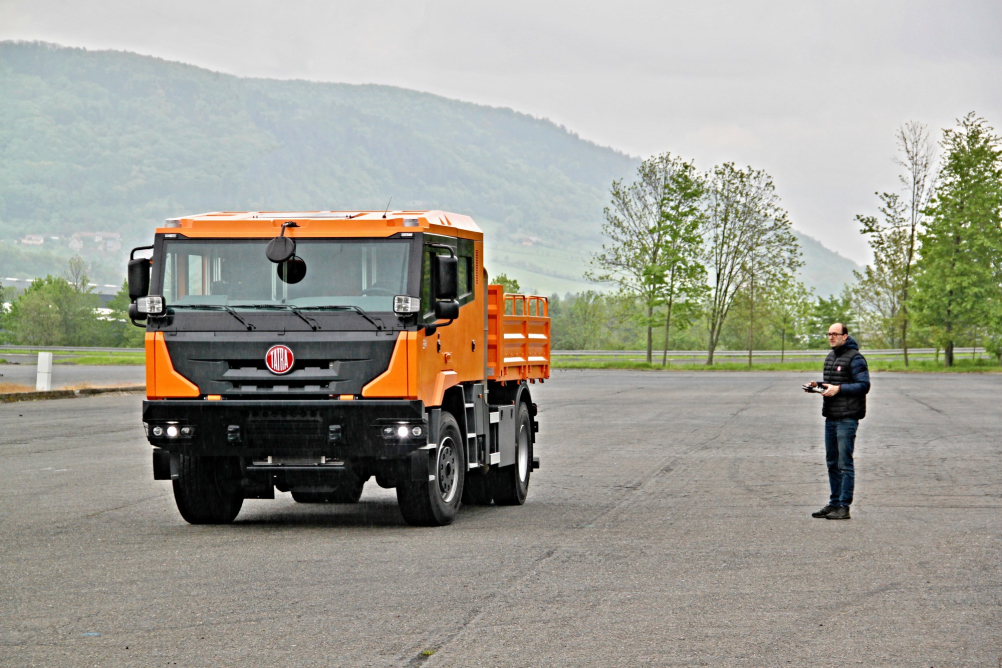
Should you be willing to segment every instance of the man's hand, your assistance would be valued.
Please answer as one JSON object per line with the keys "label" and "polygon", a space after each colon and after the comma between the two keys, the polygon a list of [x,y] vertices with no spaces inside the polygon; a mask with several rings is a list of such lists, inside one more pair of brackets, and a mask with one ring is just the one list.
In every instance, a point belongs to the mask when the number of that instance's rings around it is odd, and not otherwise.
{"label": "man's hand", "polygon": [[840,386],[836,385],[828,384],[826,388],[822,393],[822,396],[827,397],[834,397],[840,390]]}

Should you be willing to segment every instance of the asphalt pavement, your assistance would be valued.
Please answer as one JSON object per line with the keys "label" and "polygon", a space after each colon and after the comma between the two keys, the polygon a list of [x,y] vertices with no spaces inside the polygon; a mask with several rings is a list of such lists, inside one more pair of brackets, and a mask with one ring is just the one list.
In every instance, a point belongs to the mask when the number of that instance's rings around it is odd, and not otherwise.
{"label": "asphalt pavement", "polygon": [[945,666],[998,667],[1002,658],[1002,478],[998,401],[1002,375],[877,374],[857,443],[857,486],[851,521],[834,522],[809,517],[828,497],[818,396],[798,390],[810,374],[673,372],[558,371],[545,385],[532,386],[541,426],[535,453],[541,457],[525,507],[464,508],[453,526],[430,529],[405,526],[392,493],[369,482],[359,505],[298,505],[285,493],[273,501],[248,500],[235,523],[224,527],[187,526],[176,512],[169,483],[155,481],[140,419],[140,395],[114,395],[0,405],[0,665],[7,666]]}
{"label": "asphalt pavement", "polygon": [[[55,363],[52,372],[52,389],[87,386],[94,387],[125,385],[145,385],[145,367],[140,365],[76,365]],[[6,382],[27,385],[34,389],[37,376],[37,367],[33,360],[19,364],[0,364],[0,382]],[[4,358],[9,360],[15,356],[5,355]]]}

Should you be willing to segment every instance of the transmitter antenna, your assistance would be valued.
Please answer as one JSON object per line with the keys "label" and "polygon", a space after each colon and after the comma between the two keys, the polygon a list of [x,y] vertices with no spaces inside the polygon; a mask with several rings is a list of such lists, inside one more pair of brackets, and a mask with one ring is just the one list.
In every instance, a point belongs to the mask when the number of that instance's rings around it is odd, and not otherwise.
{"label": "transmitter antenna", "polygon": [[384,219],[386,219],[388,211],[390,204],[392,201],[392,197],[391,197],[388,202],[386,208],[382,217]]}

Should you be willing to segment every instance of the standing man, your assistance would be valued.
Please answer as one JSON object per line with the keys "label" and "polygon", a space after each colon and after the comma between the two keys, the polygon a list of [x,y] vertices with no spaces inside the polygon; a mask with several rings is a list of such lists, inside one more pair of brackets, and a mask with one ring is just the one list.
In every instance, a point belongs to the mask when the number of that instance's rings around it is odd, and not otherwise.
{"label": "standing man", "polygon": [[855,477],[853,457],[855,439],[859,421],[866,414],[866,394],[871,390],[867,362],[860,353],[858,344],[848,333],[848,329],[843,323],[835,323],[830,326],[827,335],[831,351],[824,362],[823,383],[811,381],[808,387],[824,387],[822,415],[826,418],[825,429],[826,458],[830,487],[830,501],[824,508],[812,514],[812,517],[834,520],[850,520],[849,507],[852,503]]}

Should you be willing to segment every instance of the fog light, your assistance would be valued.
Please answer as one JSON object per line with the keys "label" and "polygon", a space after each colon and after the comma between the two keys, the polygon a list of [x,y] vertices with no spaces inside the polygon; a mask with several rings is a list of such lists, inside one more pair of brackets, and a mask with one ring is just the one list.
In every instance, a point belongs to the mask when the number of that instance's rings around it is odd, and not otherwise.
{"label": "fog light", "polygon": [[392,437],[394,433],[394,429],[391,427],[384,427],[382,431],[384,437]]}
{"label": "fog light", "polygon": [[411,428],[411,434],[416,437],[420,437],[422,435],[423,431],[422,427],[418,426],[416,426]]}
{"label": "fog light", "polygon": [[183,426],[185,427],[181,427],[180,432],[182,436],[190,436],[192,433],[192,428],[187,426]]}
{"label": "fog light", "polygon": [[153,429],[153,435],[157,437],[159,437],[163,436],[164,431],[162,427],[156,425]]}
{"label": "fog light", "polygon": [[178,427],[174,425],[169,425],[166,430],[167,436],[170,438],[176,438],[179,433]]}
{"label": "fog light", "polygon": [[409,432],[407,426],[401,425],[397,430],[397,436],[401,438],[407,437]]}

